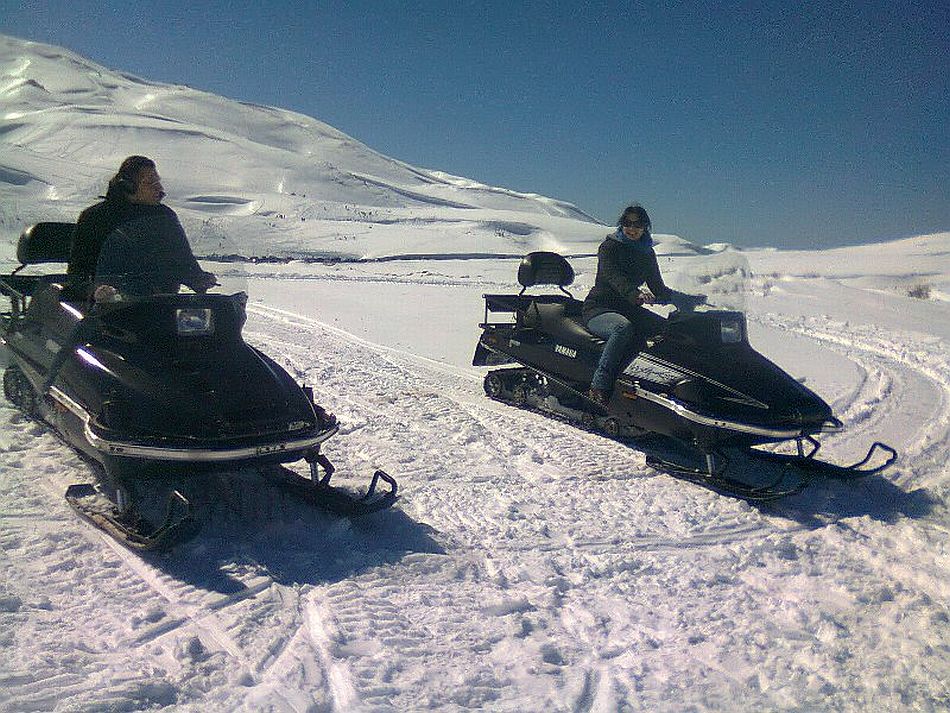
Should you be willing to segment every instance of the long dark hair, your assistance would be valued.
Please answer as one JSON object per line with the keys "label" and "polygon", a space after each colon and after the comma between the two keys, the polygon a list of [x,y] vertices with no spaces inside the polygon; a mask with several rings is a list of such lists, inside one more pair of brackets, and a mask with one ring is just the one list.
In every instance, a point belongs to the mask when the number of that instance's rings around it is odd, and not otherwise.
{"label": "long dark hair", "polygon": [[643,225],[646,231],[649,231],[651,227],[651,222],[647,211],[640,204],[633,204],[626,207],[618,219],[617,223],[618,227],[628,227],[632,222],[637,222]]}
{"label": "long dark hair", "polygon": [[155,169],[156,165],[154,161],[144,156],[138,155],[126,157],[115,176],[110,181],[106,196],[126,198],[136,191],[138,176],[142,169],[149,168]]}

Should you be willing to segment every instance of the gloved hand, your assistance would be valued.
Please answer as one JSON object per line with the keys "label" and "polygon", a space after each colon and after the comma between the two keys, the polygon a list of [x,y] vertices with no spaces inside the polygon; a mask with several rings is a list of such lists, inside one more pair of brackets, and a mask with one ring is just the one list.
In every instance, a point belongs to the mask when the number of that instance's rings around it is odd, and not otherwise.
{"label": "gloved hand", "polygon": [[707,303],[707,296],[702,294],[693,295],[682,293],[674,292],[670,300],[676,309],[683,311],[689,311],[700,305]]}
{"label": "gloved hand", "polygon": [[193,280],[193,284],[189,285],[198,293],[203,293],[218,284],[216,276],[212,273],[208,272],[202,272]]}

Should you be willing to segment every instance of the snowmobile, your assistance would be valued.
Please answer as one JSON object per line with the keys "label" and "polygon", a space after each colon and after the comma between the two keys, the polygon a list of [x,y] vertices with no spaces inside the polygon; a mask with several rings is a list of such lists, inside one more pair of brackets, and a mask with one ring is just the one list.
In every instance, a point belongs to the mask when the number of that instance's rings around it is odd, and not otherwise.
{"label": "snowmobile", "polygon": [[[345,516],[358,516],[390,507],[397,498],[397,482],[381,469],[375,472],[365,496],[357,497],[329,482],[335,469],[320,447],[340,429],[336,418],[314,402],[312,388],[301,386],[271,358],[242,341],[246,294],[182,293],[150,295],[94,304],[72,293],[65,274],[25,274],[24,267],[67,261],[74,223],[39,223],[22,233],[17,248],[18,267],[10,274],[0,276],[0,290],[10,301],[10,310],[2,315],[2,340],[8,351],[8,365],[3,375],[4,396],[28,415],[47,424],[93,466],[100,482],[71,485],[65,496],[79,514],[135,550],[165,549],[195,534],[200,526],[186,491],[200,488],[203,475],[253,469],[309,501]],[[304,460],[309,466],[309,476],[299,475],[284,464]]]}
{"label": "snowmobile", "polygon": [[[843,424],[820,397],[755,350],[748,342],[745,316],[741,311],[697,307],[674,310],[667,319],[662,332],[647,340],[646,347],[626,360],[606,407],[588,398],[588,390],[605,341],[587,330],[581,318],[582,303],[567,290],[576,275],[567,260],[557,253],[538,251],[524,256],[518,270],[519,294],[486,294],[482,330],[473,359],[473,366],[518,365],[486,373],[483,390],[490,398],[549,414],[637,446],[645,446],[649,466],[722,492],[752,500],[771,500],[800,491],[815,473],[823,477],[850,478],[879,472],[896,461],[896,450],[876,441],[861,461],[848,466],[832,465],[815,457],[820,445],[816,435],[842,430]],[[748,482],[729,473],[729,463],[739,456],[781,463],[776,476],[764,482]],[[760,450],[754,446],[794,441],[797,452],[790,454]],[[559,288],[556,294],[526,294],[528,288],[547,285]],[[787,466],[795,467],[806,476],[789,480]]]}

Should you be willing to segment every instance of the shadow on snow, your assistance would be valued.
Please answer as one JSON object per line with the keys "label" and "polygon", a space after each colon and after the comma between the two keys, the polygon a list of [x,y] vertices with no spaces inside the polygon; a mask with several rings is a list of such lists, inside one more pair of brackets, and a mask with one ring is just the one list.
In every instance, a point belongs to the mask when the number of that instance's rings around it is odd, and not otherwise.
{"label": "shadow on snow", "polygon": [[247,590],[247,582],[263,574],[281,585],[332,584],[375,567],[395,565],[408,554],[444,554],[445,550],[434,538],[434,529],[409,517],[400,507],[400,500],[390,509],[352,520],[332,515],[298,499],[254,474],[249,473],[220,479],[209,488],[209,499],[199,507],[203,527],[193,539],[166,553],[145,553],[143,559],[175,578],[200,589],[238,596]]}

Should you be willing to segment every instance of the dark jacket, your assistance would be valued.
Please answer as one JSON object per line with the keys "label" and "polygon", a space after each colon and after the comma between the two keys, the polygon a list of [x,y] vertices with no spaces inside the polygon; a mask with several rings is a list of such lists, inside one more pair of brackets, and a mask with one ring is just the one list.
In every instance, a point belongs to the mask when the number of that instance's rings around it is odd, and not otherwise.
{"label": "dark jacket", "polygon": [[[179,283],[191,286],[200,281],[196,275],[203,274],[194,258],[182,228],[174,211],[166,205],[148,205],[129,202],[121,191],[110,190],[105,200],[84,210],[79,216],[73,236],[70,257],[67,270],[69,294],[75,299],[88,299],[97,284],[111,284],[127,294],[145,294],[177,291]],[[108,240],[109,248],[103,253]]]}
{"label": "dark jacket", "polygon": [[121,224],[110,233],[102,245],[94,279],[94,285],[109,284],[128,295],[145,295],[177,292],[182,283],[196,290],[207,287],[207,273],[201,270],[192,252],[182,227],[174,211],[165,205],[145,206],[150,209]]}
{"label": "dark jacket", "polygon": [[661,275],[656,256],[648,233],[639,242],[626,238],[619,240],[616,234],[611,234],[603,241],[598,251],[598,264],[594,287],[590,291],[583,304],[583,318],[585,322],[600,314],[607,312],[617,312],[636,322],[638,318],[638,297],[641,285],[646,284],[660,304],[668,303],[674,292],[665,285]]}
{"label": "dark jacket", "polygon": [[130,222],[163,214],[170,209],[165,206],[156,206],[131,203],[121,191],[110,190],[105,200],[84,210],[79,217],[73,234],[71,251],[67,269],[69,290],[78,296],[86,297],[90,295],[102,247],[107,238],[117,228]]}

